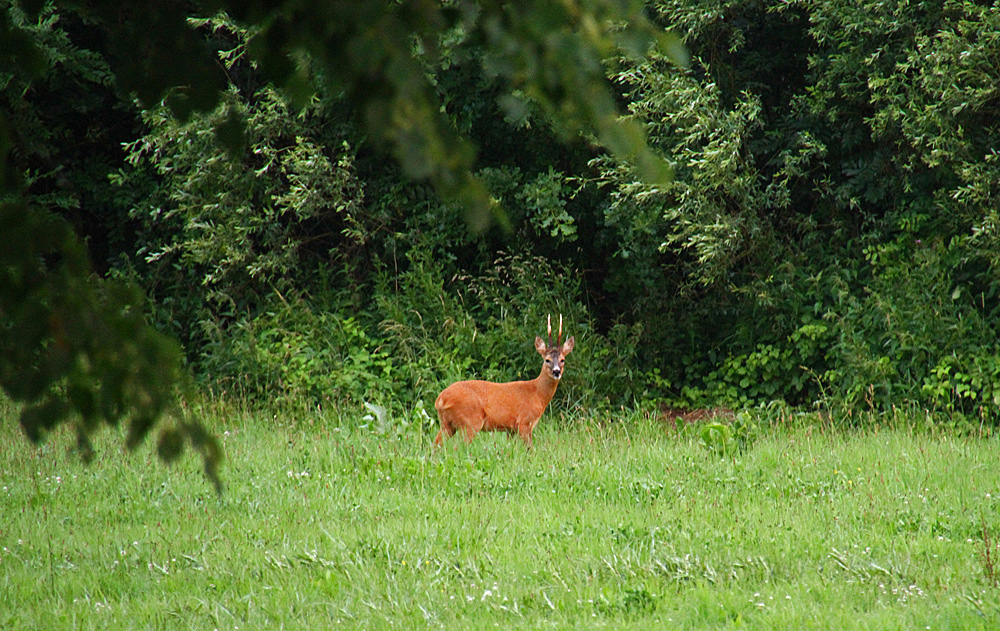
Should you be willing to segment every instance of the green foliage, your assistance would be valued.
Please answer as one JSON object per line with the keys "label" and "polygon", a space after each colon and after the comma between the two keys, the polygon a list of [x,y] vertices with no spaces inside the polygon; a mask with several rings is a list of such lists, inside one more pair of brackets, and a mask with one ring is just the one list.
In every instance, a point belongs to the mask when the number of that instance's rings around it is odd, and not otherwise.
{"label": "green foliage", "polygon": [[689,403],[813,402],[827,397],[850,407],[886,408],[904,402],[977,414],[994,393],[989,357],[1000,340],[996,322],[995,228],[996,171],[996,65],[989,62],[998,25],[996,12],[968,1],[931,5],[802,1],[787,3],[675,1],[653,3],[657,21],[686,33],[693,60],[691,71],[681,72],[653,56],[639,62],[617,58],[613,76],[628,96],[629,110],[646,125],[650,141],[674,159],[676,179],[667,185],[643,185],[622,162],[598,159],[601,186],[611,194],[605,217],[616,236],[617,257],[630,262],[613,278],[649,331],[662,331],[677,321],[685,332],[650,342],[663,350],[660,378],[676,385]]}
{"label": "green foliage", "polygon": [[732,430],[729,426],[722,423],[715,422],[706,424],[702,427],[700,433],[702,445],[710,451],[724,457],[728,454],[735,452],[736,448]]}
{"label": "green foliage", "polygon": [[645,229],[654,230],[661,249],[676,249],[690,253],[690,263],[684,271],[693,281],[708,284],[726,276],[729,268],[748,254],[747,250],[768,246],[757,238],[763,230],[759,216],[773,203],[776,192],[765,189],[746,145],[755,129],[759,129],[760,105],[751,94],[731,112],[723,103],[717,86],[700,82],[691,77],[666,68],[661,60],[655,58],[636,68],[629,68],[617,74],[616,80],[628,86],[632,100],[630,107],[635,115],[650,122],[650,139],[676,162],[676,178],[670,183],[651,187],[634,178],[627,166],[619,163],[602,164],[603,178],[616,185],[607,214],[630,231],[643,229],[631,222],[633,215],[654,215]]}
{"label": "green foliage", "polygon": [[20,421],[27,437],[38,444],[52,430],[64,423],[74,428],[79,451],[87,461],[94,456],[91,438],[103,424],[115,426],[127,419],[129,448],[140,445],[162,415],[173,412],[176,424],[162,431],[159,439],[172,447],[160,451],[168,462],[177,459],[187,441],[203,456],[207,477],[221,489],[218,468],[223,457],[218,445],[195,420],[188,419],[176,409],[175,390],[179,381],[180,352],[175,342],[146,326],[144,316],[132,305],[141,304],[141,295],[132,287],[111,281],[92,281],[87,278],[85,257],[66,222],[43,211],[3,202],[0,206],[0,348],[5,349],[0,361],[0,384],[8,395],[23,405]]}
{"label": "green foliage", "polygon": [[[498,380],[533,377],[538,365],[531,344],[547,314],[560,314],[588,350],[562,390],[572,401],[630,403],[642,384],[637,376],[635,327],[614,326],[607,337],[595,334],[582,301],[584,289],[569,268],[535,253],[573,242],[579,234],[569,207],[581,185],[549,166],[535,173],[507,163],[476,172],[504,207],[509,230],[472,238],[461,222],[462,210],[427,194],[423,187],[399,184],[399,174],[368,154],[340,99],[319,97],[299,110],[291,109],[274,89],[248,87],[231,91],[217,112],[178,122],[161,110],[146,114],[151,133],[128,146],[131,167],[118,176],[120,186],[157,182],[149,203],[131,211],[142,245],[129,259],[128,273],[151,288],[156,321],[181,336],[195,370],[216,388],[279,400],[303,396],[319,401],[380,401],[406,405],[427,399],[450,381],[476,376]],[[209,132],[234,110],[246,120],[245,148],[234,162]],[[242,33],[222,21],[213,27],[239,51]]]}
{"label": "green foliage", "polygon": [[722,458],[733,457],[742,453],[752,445],[759,437],[759,431],[752,415],[749,411],[744,410],[737,413],[730,424],[714,421],[701,426],[699,433],[700,441],[703,447],[713,454]]}
{"label": "green foliage", "polygon": [[[531,179],[521,176],[520,170],[515,167],[509,171],[500,171],[496,169],[485,169],[481,172],[492,193],[500,198],[508,215],[514,214],[514,218],[525,216],[537,235],[551,237],[557,242],[571,242],[576,240],[578,236],[574,218],[567,210],[567,198],[571,196],[566,175],[556,171],[550,166],[547,172],[540,173]],[[500,191],[504,191],[507,195],[496,195]]]}
{"label": "green foliage", "polygon": [[[472,174],[477,149],[456,131],[445,116],[428,67],[437,67],[444,59],[469,57],[471,48],[480,53],[484,70],[502,81],[506,109],[522,110],[525,98],[554,121],[566,137],[590,131],[616,155],[632,161],[650,180],[665,180],[670,172],[662,159],[646,147],[642,128],[634,122],[621,119],[605,81],[602,58],[618,48],[639,55],[656,45],[681,63],[685,54],[677,39],[661,32],[644,19],[641,2],[591,2],[580,6],[541,1],[481,5],[473,2],[388,4],[341,2],[308,4],[284,1],[266,9],[240,2],[195,3],[208,14],[224,11],[251,36],[244,50],[262,76],[300,106],[308,103],[317,85],[329,94],[343,94],[367,135],[388,146],[409,177],[430,180],[442,195],[467,205],[471,225],[481,230],[489,225],[492,202],[482,184]],[[163,100],[182,121],[195,111],[211,111],[219,101],[223,87],[220,69],[188,23],[183,7],[164,1],[123,21],[115,18],[124,3],[110,0],[85,8],[88,18],[112,32],[112,51],[119,79],[148,108]],[[216,127],[235,139],[230,118]],[[64,6],[80,10],[76,2],[66,1]],[[125,54],[142,49],[144,58]],[[146,33],[141,48],[135,39]]]}
{"label": "green foliage", "polygon": [[[959,259],[969,255],[960,239],[949,244],[913,242],[904,248],[897,243],[879,247],[870,252],[874,273],[863,300],[851,298],[846,301],[838,327],[840,336],[832,350],[839,361],[828,376],[839,400],[857,404],[863,402],[884,407],[898,401],[922,401],[930,407],[970,412],[973,408],[991,404],[996,381],[990,367],[993,362],[985,359],[984,349],[995,348],[996,332],[984,318],[979,301],[966,284],[955,279],[961,264]],[[958,369],[953,383],[948,373],[968,361],[968,374]]]}
{"label": "green foliage", "polygon": [[383,400],[394,394],[396,362],[382,350],[377,339],[372,339],[353,316],[343,316],[326,308],[318,309],[306,298],[283,302],[273,311],[266,311],[247,321],[242,321],[215,334],[212,342],[203,349],[203,359],[199,364],[200,372],[209,377],[213,387],[238,396],[255,396],[281,404],[303,399],[340,405],[346,402],[359,406],[362,401]]}
{"label": "green foliage", "polygon": [[[479,174],[505,206],[516,233],[495,233],[498,241],[516,248],[512,254],[499,253],[485,265],[489,242],[471,236],[461,223],[461,210],[427,195],[424,188],[397,184],[398,174],[354,150],[357,134],[344,116],[341,99],[319,99],[299,111],[291,110],[273,89],[266,87],[247,94],[233,90],[218,112],[179,123],[161,111],[147,114],[151,133],[129,146],[131,167],[117,179],[122,187],[156,178],[157,185],[148,204],[131,211],[142,245],[130,259],[129,272],[151,288],[157,322],[181,335],[196,371],[215,387],[270,399],[306,397],[319,401],[386,401],[406,405],[428,398],[448,382],[476,375],[499,380],[533,377],[537,366],[531,343],[547,313],[561,313],[578,338],[590,328],[580,285],[565,279],[573,275],[549,259],[533,254],[532,240],[560,244],[576,238],[576,226],[566,207],[573,194],[565,176],[551,169],[534,175],[515,167],[484,168]],[[566,388],[575,399],[631,401],[636,343],[614,328],[615,339],[588,338],[596,365],[585,365]],[[247,122],[246,145],[238,161],[227,160],[226,150],[214,142],[210,130],[231,110],[239,110]],[[474,257],[468,267],[459,266],[458,256]]]}
{"label": "green foliage", "polygon": [[[74,294],[64,314],[70,323],[119,322],[107,314],[137,308],[138,293],[108,299],[85,280],[90,268],[78,259],[55,274],[58,264],[37,266],[30,243],[51,238],[45,208],[74,214],[81,235],[97,237],[91,248],[100,270],[124,279],[148,284],[156,324],[181,335],[190,357],[230,327],[251,327],[246,339],[261,339],[266,376],[283,347],[311,345],[260,314],[275,306],[271,296],[291,295],[300,265],[315,271],[317,257],[365,276],[377,266],[355,265],[356,256],[389,221],[378,212],[402,210],[387,203],[400,189],[383,183],[370,206],[365,206],[365,183],[355,171],[360,137],[389,148],[409,177],[428,180],[446,197],[465,205],[471,226],[483,230],[498,212],[485,187],[472,173],[477,151],[445,112],[433,72],[455,61],[475,58],[503,94],[506,109],[525,111],[524,103],[560,121],[556,127],[566,139],[588,131],[651,179],[665,179],[669,169],[645,144],[641,126],[620,118],[604,77],[602,57],[618,47],[640,55],[655,43],[679,60],[684,54],[677,40],[654,29],[643,16],[641,3],[595,2],[576,8],[548,1],[481,5],[474,3],[279,3],[264,9],[241,2],[147,3],[140,10],[117,0],[88,3],[4,3],[0,25],[0,80],[6,87],[0,106],[0,194],[6,219],[27,213],[28,235],[19,232],[4,273],[34,277],[43,295]],[[162,391],[171,391],[178,374],[176,349],[133,353],[115,343],[119,336],[158,340],[135,312],[115,335],[93,335],[91,352],[110,362],[119,351],[127,373],[163,378]],[[565,210],[561,174],[553,170],[520,198],[535,216],[535,228],[568,242],[575,237],[573,217]],[[320,352],[319,358],[284,368],[278,383],[315,391],[309,371],[339,360]],[[21,319],[60,305],[12,292],[3,310]],[[155,422],[164,406],[158,390],[138,404],[139,437]],[[83,259],[83,250],[61,226],[55,248],[42,248],[44,257]],[[80,385],[73,376],[66,395],[72,408],[89,420],[92,384]],[[48,402],[25,417],[54,425],[66,410],[55,393]],[[376,366],[363,358],[369,338],[347,334],[357,375]],[[137,405],[113,379],[102,384],[116,407]],[[51,350],[45,334],[37,334],[22,359],[36,359]],[[139,138],[130,106],[133,97],[143,109],[149,133]],[[176,455],[179,436],[171,430],[161,439],[161,455]],[[131,167],[116,173],[116,154],[124,143]],[[110,112],[121,115],[122,126],[105,135]],[[62,377],[42,367],[46,389]],[[391,235],[376,244],[379,250],[393,252]],[[3,324],[6,335],[25,323],[14,319]],[[193,424],[187,434],[196,445],[204,445]],[[15,358],[5,345],[4,376]],[[446,209],[436,221],[447,224],[454,209]],[[364,277],[343,293],[365,287]],[[348,110],[328,116],[324,108]]]}
{"label": "green foliage", "polygon": [[[963,80],[951,88],[935,80],[954,59],[961,33],[986,35],[993,16],[963,3],[944,13],[908,6],[890,19],[873,6],[869,15],[846,3],[728,3],[726,13],[696,2],[653,3],[657,21],[686,32],[694,65],[681,72],[665,54],[607,60],[633,119],[643,122],[652,145],[673,161],[674,180],[652,184],[637,176],[636,163],[566,144],[538,124],[545,97],[536,95],[519,105],[503,95],[507,75],[493,49],[468,49],[477,33],[457,28],[421,61],[457,127],[492,149],[475,175],[502,208],[507,230],[472,238],[455,227],[461,212],[366,159],[360,135],[344,115],[345,101],[321,98],[293,111],[269,87],[240,88],[215,115],[178,125],[161,116],[144,144],[131,147],[163,177],[158,209],[145,219],[154,272],[137,263],[139,277],[154,277],[160,320],[188,333],[189,356],[216,375],[239,375],[213,366],[258,367],[255,392],[296,384],[287,392],[365,400],[386,387],[381,379],[366,380],[362,367],[380,376],[387,368],[359,362],[350,386],[305,376],[342,373],[341,351],[326,353],[305,329],[330,327],[325,312],[354,316],[365,335],[337,342],[344,356],[373,357],[381,349],[400,385],[387,395],[407,403],[469,374],[501,380],[534,364],[529,341],[546,313],[561,311],[585,333],[564,387],[568,400],[585,405],[629,403],[648,395],[695,405],[748,405],[776,400],[882,408],[905,402],[971,413],[994,394],[990,352],[998,338],[989,316],[995,309],[990,134],[968,135],[950,117],[981,128],[992,103],[981,95],[992,72],[973,53],[962,58]],[[226,166],[207,132],[233,110],[247,120],[247,145],[240,164]],[[270,347],[296,349],[282,377],[279,352],[243,365],[237,355]],[[348,271],[322,287],[314,284],[323,254]],[[344,307],[365,293],[375,298],[354,315]],[[279,295],[311,295],[310,303],[279,304]],[[185,221],[183,230],[160,223],[160,214]],[[579,276],[579,269],[598,270],[598,286]]]}
{"label": "green foliage", "polygon": [[[610,409],[650,399],[704,407],[782,402],[876,411],[911,405],[993,423],[998,390],[997,183],[997,13],[974,2],[921,3],[657,0],[646,3],[361,4],[347,3],[218,4],[178,25],[179,8],[120,22],[114,0],[57,11],[10,8],[1,29],[23,67],[4,56],[3,155],[21,189],[3,198],[60,211],[87,240],[94,270],[143,286],[155,327],[180,338],[186,360],[203,383],[268,399],[368,403],[392,412],[428,400],[448,381],[474,376],[498,380],[533,377],[538,366],[530,342],[548,315],[561,313],[579,343],[554,406]],[[183,55],[176,68],[152,68],[140,117],[120,96],[140,79],[120,47],[136,40],[133,29],[167,24],[176,44],[154,37],[145,51]],[[221,92],[217,70],[183,72],[208,56],[229,81]],[[683,32],[692,63],[679,68],[679,43],[667,31]]]}
{"label": "green foliage", "polygon": [[547,174],[541,174],[525,188],[522,194],[524,200],[535,212],[531,222],[540,233],[547,233],[552,237],[562,241],[575,241],[577,237],[577,231],[573,217],[566,211],[566,202],[564,198],[565,178],[564,174],[556,172],[550,168]]}
{"label": "green foliage", "polygon": [[[194,116],[182,124],[161,109],[146,115],[152,132],[129,146],[129,161],[136,169],[118,179],[124,187],[145,176],[146,165],[157,175],[158,186],[151,197],[131,212],[143,244],[135,252],[139,275],[153,279],[154,300],[168,310],[160,316],[188,343],[199,344],[198,333],[258,308],[262,294],[291,292],[297,285],[295,272],[305,264],[316,266],[316,260],[332,255],[331,265],[347,264],[366,236],[361,222],[371,217],[363,209],[364,189],[356,174],[349,129],[326,113],[337,104],[316,104],[297,113],[272,89],[265,87],[246,100],[231,92],[227,103],[209,117]],[[208,132],[233,109],[240,110],[247,121],[246,147],[237,160],[230,160],[226,150]]]}
{"label": "green foliage", "polygon": [[[101,427],[126,423],[128,447],[139,446],[164,415],[171,419],[160,424],[161,453],[166,461],[175,461],[188,443],[202,456],[207,476],[220,489],[218,468],[223,458],[217,442],[195,420],[179,410],[176,399],[181,382],[180,355],[176,342],[148,327],[141,309],[142,295],[133,285],[94,278],[88,254],[67,217],[80,225],[93,225],[79,211],[88,203],[103,208],[98,217],[112,223],[117,216],[114,196],[104,180],[117,149],[109,146],[131,119],[112,97],[110,70],[99,53],[74,45],[59,19],[49,8],[32,21],[17,7],[5,5],[3,11],[4,37],[11,37],[14,47],[4,51],[31,57],[29,65],[9,64],[0,77],[6,87],[0,98],[0,119],[10,126],[0,149],[5,168],[0,200],[0,384],[6,393],[21,405],[21,426],[28,437],[37,444],[63,423],[74,430],[79,453],[88,461],[95,456],[91,441]],[[109,227],[109,240],[120,238]],[[106,143],[95,148],[94,138]]]}

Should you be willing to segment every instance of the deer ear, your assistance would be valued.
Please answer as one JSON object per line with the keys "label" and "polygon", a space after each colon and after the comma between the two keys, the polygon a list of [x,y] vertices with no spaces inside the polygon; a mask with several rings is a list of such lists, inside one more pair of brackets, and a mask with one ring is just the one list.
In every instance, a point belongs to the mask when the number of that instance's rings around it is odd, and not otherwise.
{"label": "deer ear", "polygon": [[547,351],[547,347],[545,342],[540,336],[536,336],[535,347],[538,352],[544,356]]}
{"label": "deer ear", "polygon": [[575,337],[571,336],[566,341],[563,345],[561,351],[562,355],[567,355],[573,350],[575,343]]}

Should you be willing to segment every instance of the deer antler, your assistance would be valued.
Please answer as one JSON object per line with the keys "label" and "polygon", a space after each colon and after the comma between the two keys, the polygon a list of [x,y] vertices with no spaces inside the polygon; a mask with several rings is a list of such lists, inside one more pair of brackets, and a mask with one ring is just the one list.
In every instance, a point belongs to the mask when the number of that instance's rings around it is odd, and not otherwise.
{"label": "deer antler", "polygon": [[562,332],[562,316],[560,313],[559,320],[559,326],[557,338],[557,346],[561,346],[562,342],[561,340]]}
{"label": "deer antler", "polygon": [[552,334],[551,319],[551,315],[547,315],[547,338],[548,346],[551,347],[552,345],[551,332]]}

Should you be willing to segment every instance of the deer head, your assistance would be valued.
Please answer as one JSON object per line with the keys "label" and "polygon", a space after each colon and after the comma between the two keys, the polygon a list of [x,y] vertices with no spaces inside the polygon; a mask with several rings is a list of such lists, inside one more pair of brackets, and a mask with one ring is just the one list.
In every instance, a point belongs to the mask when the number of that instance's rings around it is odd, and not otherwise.
{"label": "deer head", "polygon": [[555,346],[552,342],[552,336],[551,315],[547,319],[547,332],[548,342],[544,341],[540,336],[536,337],[535,348],[543,358],[543,373],[558,381],[562,375],[565,358],[573,349],[575,344],[575,339],[572,335],[563,344],[562,339],[562,317],[560,314],[558,331]]}

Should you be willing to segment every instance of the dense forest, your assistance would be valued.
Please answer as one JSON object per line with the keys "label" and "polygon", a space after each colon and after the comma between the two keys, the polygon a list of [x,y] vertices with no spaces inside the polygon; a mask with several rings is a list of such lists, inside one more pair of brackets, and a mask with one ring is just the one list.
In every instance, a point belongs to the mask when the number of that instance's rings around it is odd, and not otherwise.
{"label": "dense forest", "polygon": [[[428,406],[442,385],[464,376],[503,380],[534,377],[538,365],[530,341],[543,331],[546,314],[561,314],[578,343],[557,400],[562,407],[816,405],[847,411],[912,406],[995,423],[1000,394],[1000,267],[1000,10],[982,1],[650,0],[637,9],[654,32],[677,34],[687,53],[667,39],[658,47],[597,46],[602,86],[622,128],[608,127],[578,105],[603,94],[588,84],[566,99],[533,88],[525,73],[568,75],[588,61],[561,40],[541,9],[519,26],[552,46],[488,41],[489,17],[551,4],[540,0],[487,7],[403,41],[432,99],[393,102],[391,133],[379,135],[382,84],[357,71],[369,49],[329,51],[353,60],[354,75],[302,45],[275,61],[275,43],[307,35],[284,33],[255,13],[258,5],[233,2],[227,15],[193,3],[181,22],[188,35],[174,44],[182,61],[188,44],[210,53],[219,98],[181,102],[162,86],[143,95],[126,73],[175,73],[163,85],[184,85],[188,65],[122,64],[135,40],[118,41],[110,20],[69,3],[4,3],[3,36],[32,53],[0,60],[5,170],[4,251],[42,233],[85,243],[85,256],[37,254],[31,272],[3,291],[4,388],[43,421],[60,405],[46,393],[62,392],[79,413],[104,405],[113,417],[134,400],[105,400],[99,378],[51,357],[60,340],[52,321],[25,311],[26,283],[63,265],[85,268],[118,314],[140,311],[158,333],[140,333],[128,319],[109,333],[139,342],[119,345],[123,353],[177,355],[199,387],[229,396],[330,405]],[[427,148],[418,133],[427,109],[453,144]],[[45,231],[50,215],[12,230],[29,209],[44,209],[71,225],[69,233]],[[670,169],[613,140],[637,130],[643,146]],[[628,33],[628,24],[607,22],[605,32]],[[498,57],[497,46],[535,55]],[[100,378],[127,381],[124,367]],[[405,11],[411,3],[400,2],[380,11]],[[379,57],[385,73],[404,72]],[[478,3],[442,3],[461,11]],[[13,279],[10,254],[0,266]]]}

